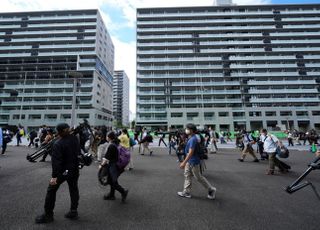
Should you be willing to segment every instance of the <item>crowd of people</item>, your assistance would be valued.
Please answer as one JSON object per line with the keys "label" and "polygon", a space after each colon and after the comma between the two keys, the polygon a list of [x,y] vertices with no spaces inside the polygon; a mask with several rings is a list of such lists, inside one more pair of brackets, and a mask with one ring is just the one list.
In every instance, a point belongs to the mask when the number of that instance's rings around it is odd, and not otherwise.
{"label": "crowd of people", "polygon": [[[65,217],[71,219],[78,219],[78,214],[77,210],[79,198],[78,180],[79,176],[79,160],[78,156],[83,149],[84,152],[88,141],[93,155],[99,165],[99,170],[105,169],[107,177],[106,184],[110,185],[110,191],[103,196],[103,200],[116,200],[116,190],[121,194],[122,203],[126,201],[129,190],[121,186],[117,180],[124,171],[133,169],[133,161],[131,157],[124,167],[119,166],[122,151],[126,151],[130,156],[134,146],[138,145],[138,151],[140,155],[153,155],[150,145],[155,137],[145,128],[135,131],[131,138],[127,129],[110,130],[106,127],[97,127],[89,130],[81,129],[78,136],[72,135],[70,127],[66,124],[60,124],[54,129],[42,125],[39,130],[28,132],[29,147],[45,146],[55,139],[51,152],[52,174],[46,194],[44,209],[44,213],[36,217],[36,223],[47,223],[53,221],[53,211],[55,204],[56,193],[62,183],[67,182],[71,199],[71,207]],[[160,129],[155,134],[159,139],[158,146],[164,145],[168,150],[168,154],[175,152],[180,168],[184,170],[184,177],[183,190],[176,193],[179,197],[191,198],[192,182],[192,176],[206,189],[208,199],[215,199],[217,189],[205,177],[202,173],[204,169],[203,164],[204,160],[208,159],[208,154],[217,153],[218,149],[217,143],[224,144],[232,141],[232,135],[229,131],[218,133],[210,127],[204,130],[198,130],[194,124],[188,124],[184,130],[170,130],[166,132]],[[280,159],[280,154],[288,158],[289,151],[278,138],[262,128],[257,136],[254,132],[248,132],[244,130],[237,132],[235,136],[236,146],[241,152],[239,161],[244,162],[248,154],[253,157],[253,162],[257,163],[263,160],[268,160],[269,164],[266,175],[274,175],[276,166],[281,173],[286,173],[292,168]],[[3,154],[7,144],[14,136],[7,130],[2,128],[0,137]],[[311,144],[317,144],[318,136],[312,129],[305,138]],[[19,126],[16,131],[17,145],[21,143],[21,137],[25,135],[24,128]],[[297,136],[288,132],[288,140],[298,137],[301,142],[301,135]],[[256,154],[254,148],[255,143],[257,147],[256,152],[261,155],[259,159]],[[44,154],[40,161],[46,161],[47,154]],[[164,138],[168,135],[168,141]]]}

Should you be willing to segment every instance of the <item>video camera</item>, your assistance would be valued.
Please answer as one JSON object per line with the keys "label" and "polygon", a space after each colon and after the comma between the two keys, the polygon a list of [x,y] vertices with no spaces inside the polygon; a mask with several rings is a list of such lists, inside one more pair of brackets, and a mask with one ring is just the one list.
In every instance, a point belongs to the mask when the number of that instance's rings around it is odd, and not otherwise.
{"label": "video camera", "polygon": [[[58,140],[58,136],[45,145],[41,146],[38,150],[31,154],[28,154],[26,158],[29,162],[36,162],[36,160],[43,156],[45,153],[49,153],[49,155],[51,155],[52,149],[54,142]],[[92,144],[88,144],[82,151],[79,155],[79,168],[83,168],[85,166],[89,166],[92,162],[92,154],[88,153],[89,150]],[[79,124],[76,128],[70,131],[70,134],[75,135],[79,134],[80,136],[86,128],[92,135],[92,131],[89,124],[87,120],[84,120],[84,122]],[[91,138],[87,139],[90,140],[90,139]]]}

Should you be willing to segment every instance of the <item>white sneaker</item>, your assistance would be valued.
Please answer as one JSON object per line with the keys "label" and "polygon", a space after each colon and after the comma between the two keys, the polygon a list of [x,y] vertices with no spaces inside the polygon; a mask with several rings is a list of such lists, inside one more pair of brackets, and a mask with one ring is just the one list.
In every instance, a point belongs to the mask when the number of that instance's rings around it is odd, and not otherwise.
{"label": "white sneaker", "polygon": [[177,193],[180,197],[191,198],[191,195],[188,193],[181,192],[177,192]]}
{"label": "white sneaker", "polygon": [[216,188],[213,188],[212,190],[208,192],[208,194],[207,198],[213,200],[216,198]]}

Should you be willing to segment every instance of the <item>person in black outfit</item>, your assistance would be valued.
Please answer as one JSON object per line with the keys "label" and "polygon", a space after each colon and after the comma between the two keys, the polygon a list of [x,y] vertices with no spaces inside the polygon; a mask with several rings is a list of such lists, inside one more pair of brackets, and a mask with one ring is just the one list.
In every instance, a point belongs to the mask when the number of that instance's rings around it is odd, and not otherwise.
{"label": "person in black outfit", "polygon": [[45,200],[44,213],[36,218],[36,223],[47,223],[53,221],[53,212],[55,204],[56,197],[56,193],[60,186],[63,182],[67,181],[69,187],[69,191],[71,199],[71,208],[69,212],[65,214],[65,218],[74,219],[78,219],[78,212],[77,212],[79,197],[78,183],[79,173],[79,161],[78,156],[80,153],[80,145],[78,140],[75,136],[70,134],[68,124],[63,123],[56,126],[59,137],[59,139],[54,143],[52,153],[52,177],[49,183]]}
{"label": "person in black outfit", "polygon": [[164,140],[166,133],[165,133],[160,129],[159,143],[158,146],[160,146],[161,142],[167,147],[167,145]]}
{"label": "person in black outfit", "polygon": [[11,137],[8,132],[7,129],[3,129],[2,132],[3,132],[2,135],[2,149],[1,154],[4,155],[7,148],[7,142],[8,144],[11,140]]}
{"label": "person in black outfit", "polygon": [[29,134],[30,141],[28,147],[35,146],[35,145],[34,141],[37,136],[37,132],[34,130],[32,130]]}
{"label": "person in black outfit", "polygon": [[126,199],[128,194],[128,190],[126,190],[118,183],[118,179],[121,174],[124,170],[125,169],[119,169],[117,165],[118,157],[118,149],[119,141],[115,133],[113,132],[109,132],[107,136],[107,140],[110,144],[108,148],[104,158],[103,161],[99,167],[99,168],[103,167],[107,167],[108,171],[108,177],[107,182],[111,187],[110,192],[108,195],[104,195],[104,200],[115,200],[115,190],[116,190],[121,193],[122,197],[122,202],[125,202]]}

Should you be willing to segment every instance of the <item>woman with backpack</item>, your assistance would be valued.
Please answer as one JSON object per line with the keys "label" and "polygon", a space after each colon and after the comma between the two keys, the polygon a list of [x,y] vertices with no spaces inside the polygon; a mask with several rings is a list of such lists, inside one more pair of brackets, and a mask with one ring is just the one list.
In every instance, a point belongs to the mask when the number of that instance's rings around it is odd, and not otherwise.
{"label": "woman with backpack", "polygon": [[128,190],[124,189],[120,184],[119,186],[118,179],[119,177],[124,170],[124,168],[119,168],[117,164],[119,156],[119,152],[118,148],[119,144],[119,140],[114,132],[109,132],[107,136],[107,140],[110,144],[99,168],[103,167],[107,167],[108,173],[108,177],[107,182],[111,187],[110,192],[108,195],[104,195],[104,200],[115,200],[115,192],[116,190],[121,194],[122,198],[122,202],[125,202],[126,198],[128,194]]}

